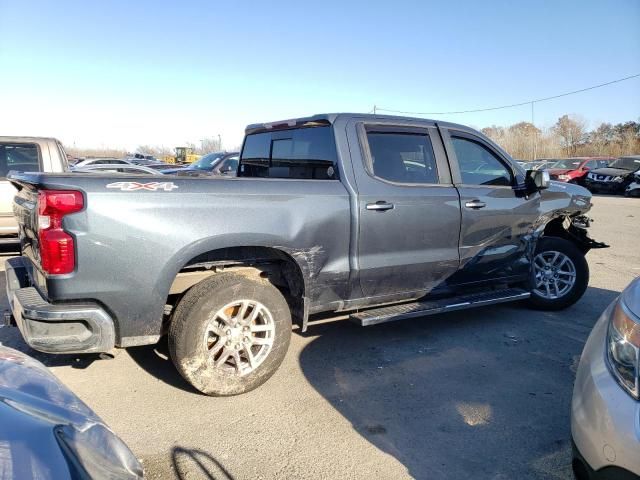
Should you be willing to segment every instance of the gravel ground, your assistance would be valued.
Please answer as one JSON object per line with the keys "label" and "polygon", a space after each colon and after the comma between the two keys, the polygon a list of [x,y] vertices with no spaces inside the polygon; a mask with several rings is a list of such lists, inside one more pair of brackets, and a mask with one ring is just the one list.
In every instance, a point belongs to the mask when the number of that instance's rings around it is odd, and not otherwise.
{"label": "gravel ground", "polygon": [[27,348],[16,329],[0,329],[0,342],[36,356],[101,416],[144,462],[147,478],[216,479],[328,478],[397,479],[406,478],[571,479],[569,411],[573,380],[582,347],[599,314],[640,271],[640,199],[600,196],[593,199],[591,236],[612,245],[609,249],[591,251],[588,258],[592,274],[589,288],[582,300],[563,312],[535,312],[517,304],[489,307],[364,328],[340,321],[315,325],[305,334],[295,331],[287,358],[273,378],[255,392],[232,398],[210,398],[196,393],[177,374],[167,356],[166,344],[131,349],[110,361],[40,354]]}

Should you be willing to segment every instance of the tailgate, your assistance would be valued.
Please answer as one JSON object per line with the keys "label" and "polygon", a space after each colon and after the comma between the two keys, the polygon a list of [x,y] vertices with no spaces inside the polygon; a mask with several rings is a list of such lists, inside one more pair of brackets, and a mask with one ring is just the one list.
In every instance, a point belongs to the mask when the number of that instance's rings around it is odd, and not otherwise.
{"label": "tailgate", "polygon": [[13,212],[18,224],[20,242],[23,255],[28,256],[38,266],[40,262],[38,254],[38,217],[37,203],[38,193],[36,187],[32,185],[26,185],[22,184],[18,186],[19,190],[14,197],[13,204]]}

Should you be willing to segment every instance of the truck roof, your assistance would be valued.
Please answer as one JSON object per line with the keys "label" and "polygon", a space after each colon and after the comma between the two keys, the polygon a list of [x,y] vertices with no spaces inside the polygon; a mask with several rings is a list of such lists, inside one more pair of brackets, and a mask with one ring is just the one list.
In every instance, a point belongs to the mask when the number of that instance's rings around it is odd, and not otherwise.
{"label": "truck roof", "polygon": [[58,142],[57,138],[51,137],[25,136],[0,136],[0,142],[27,142],[48,141]]}
{"label": "truck roof", "polygon": [[245,134],[249,134],[281,128],[291,128],[304,125],[311,126],[314,124],[332,124],[339,118],[347,117],[365,120],[388,119],[403,121],[419,121],[428,124],[438,124],[444,126],[458,128],[468,130],[469,127],[459,124],[443,121],[423,118],[402,116],[355,113],[327,113],[323,114],[316,114],[311,116],[294,118],[271,122],[250,124],[245,129]]}

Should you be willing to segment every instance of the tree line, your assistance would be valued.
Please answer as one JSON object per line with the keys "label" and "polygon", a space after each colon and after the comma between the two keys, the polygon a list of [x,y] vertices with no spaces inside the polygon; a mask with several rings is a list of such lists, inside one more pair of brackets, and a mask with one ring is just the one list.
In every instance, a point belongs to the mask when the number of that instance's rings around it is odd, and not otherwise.
{"label": "tree line", "polygon": [[579,156],[608,156],[617,157],[623,155],[640,154],[640,122],[632,121],[615,124],[603,123],[593,130],[588,130],[586,122],[580,117],[569,115],[562,115],[552,127],[541,130],[529,122],[520,122],[507,127],[497,126],[485,127],[481,131],[486,135],[501,146],[516,159],[529,160],[536,158],[561,158]]}
{"label": "tree line", "polygon": [[[175,147],[170,147],[162,145],[139,145],[133,152],[120,148],[111,148],[107,147],[101,148],[87,148],[65,147],[66,151],[71,155],[78,158],[123,158],[134,153],[139,153],[147,155],[152,155],[161,160],[164,156],[171,156],[175,155]],[[202,155],[223,150],[220,136],[214,137],[206,137],[200,140],[199,145],[192,142],[186,142],[181,145],[175,145],[191,148],[194,153]]]}

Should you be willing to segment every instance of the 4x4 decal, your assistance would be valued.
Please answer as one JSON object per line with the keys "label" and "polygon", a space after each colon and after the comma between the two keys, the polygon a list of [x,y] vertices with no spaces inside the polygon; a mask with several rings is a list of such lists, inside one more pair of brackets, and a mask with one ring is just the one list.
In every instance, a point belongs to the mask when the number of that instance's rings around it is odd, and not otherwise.
{"label": "4x4 decal", "polygon": [[160,190],[169,191],[180,188],[172,182],[149,182],[145,183],[137,182],[117,182],[106,185],[106,188],[119,189],[123,191],[147,190],[152,191],[156,191]]}

